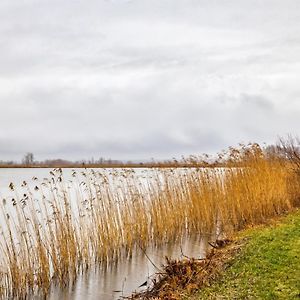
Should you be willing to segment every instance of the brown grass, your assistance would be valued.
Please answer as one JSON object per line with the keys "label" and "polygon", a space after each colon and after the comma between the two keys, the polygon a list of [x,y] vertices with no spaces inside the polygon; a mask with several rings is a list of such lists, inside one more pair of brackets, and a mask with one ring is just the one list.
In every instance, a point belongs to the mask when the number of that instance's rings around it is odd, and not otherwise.
{"label": "brown grass", "polygon": [[[225,155],[227,168],[159,169],[152,172],[152,179],[147,172],[143,182],[136,176],[135,171],[129,169],[108,172],[85,170],[79,175],[74,170],[72,182],[64,179],[61,169],[53,170],[50,179],[35,182],[36,186],[32,189],[24,181],[21,196],[20,190],[11,185],[13,198],[4,200],[0,207],[2,217],[0,259],[0,291],[4,297],[16,296],[23,299],[29,294],[38,291],[46,294],[52,283],[64,286],[75,280],[79,272],[85,271],[95,264],[109,264],[130,255],[135,248],[144,247],[150,244],[159,244],[177,239],[186,234],[225,233],[229,234],[250,224],[263,223],[266,219],[290,210],[300,204],[299,177],[290,162],[275,156],[271,158],[266,157],[258,145],[254,144],[240,149],[232,149]],[[75,191],[76,195],[70,196]]]}
{"label": "brown grass", "polygon": [[226,243],[226,248],[220,248],[217,250],[214,248],[208,253],[205,259],[201,259],[187,258],[180,260],[166,258],[166,262],[161,273],[157,273],[153,279],[152,283],[148,289],[142,292],[134,294],[129,297],[125,297],[125,299],[144,299],[153,300],[157,299],[176,300],[181,299],[188,294],[210,284],[212,282],[223,272],[225,267],[236,254],[241,250],[244,240],[241,239],[234,242]]}

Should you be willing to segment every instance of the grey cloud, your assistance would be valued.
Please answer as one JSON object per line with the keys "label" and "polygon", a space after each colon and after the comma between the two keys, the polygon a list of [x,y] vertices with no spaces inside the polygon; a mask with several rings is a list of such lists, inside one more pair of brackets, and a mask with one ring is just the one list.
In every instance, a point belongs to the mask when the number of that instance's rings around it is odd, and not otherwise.
{"label": "grey cloud", "polygon": [[125,159],[178,156],[198,152],[214,152],[231,144],[251,140],[273,142],[278,134],[297,133],[300,127],[298,116],[300,112],[299,100],[300,92],[298,81],[300,70],[299,64],[300,4],[297,0],[280,1],[276,0],[242,2],[238,1],[179,0],[87,1],[30,0],[26,1],[4,0],[0,4],[0,109],[2,113],[0,124],[0,159],[20,159],[25,151],[33,151],[38,158],[61,157],[77,159],[100,155]]}
{"label": "grey cloud", "polygon": [[274,110],[274,105],[271,100],[270,100],[259,95],[254,95],[242,94],[240,98],[240,104],[241,106],[245,106],[245,109],[258,108],[256,109],[262,110],[268,113],[272,112],[273,108]]}

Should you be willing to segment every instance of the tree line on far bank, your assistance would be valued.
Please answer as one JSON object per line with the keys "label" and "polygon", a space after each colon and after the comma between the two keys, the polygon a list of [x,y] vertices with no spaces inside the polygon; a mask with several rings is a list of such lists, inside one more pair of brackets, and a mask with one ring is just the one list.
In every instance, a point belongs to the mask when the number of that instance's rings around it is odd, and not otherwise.
{"label": "tree line on far bank", "polygon": [[[264,156],[271,159],[275,157],[293,162],[300,169],[300,138],[289,135],[287,138],[279,138],[277,143],[274,145],[266,145],[263,147],[256,143],[240,144],[239,153],[235,153],[237,148],[232,147],[219,153],[215,156],[211,156],[206,154],[198,155],[192,155],[188,157],[181,157],[181,159],[161,160],[156,160],[152,159],[148,161],[126,161],[111,159],[100,158],[95,160],[94,158],[87,160],[79,160],[75,161],[57,158],[58,159],[48,159],[41,161],[37,161],[33,153],[28,151],[23,157],[22,162],[6,161],[0,160],[0,168],[7,168],[22,167],[26,168],[30,167],[43,168],[43,167],[56,168],[103,167],[107,167],[111,168],[116,167],[194,167],[221,167],[232,166],[232,162],[238,167],[238,160],[236,159],[236,155],[242,158],[241,161],[245,162],[244,157],[248,156],[249,145],[256,145],[258,151]],[[244,151],[242,157],[241,155],[240,150]]]}

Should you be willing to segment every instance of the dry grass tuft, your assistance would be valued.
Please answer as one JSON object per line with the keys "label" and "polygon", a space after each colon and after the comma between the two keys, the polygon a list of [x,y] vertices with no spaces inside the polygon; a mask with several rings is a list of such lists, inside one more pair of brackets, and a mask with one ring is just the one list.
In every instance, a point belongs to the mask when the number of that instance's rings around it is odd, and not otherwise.
{"label": "dry grass tuft", "polygon": [[175,300],[182,299],[183,296],[210,284],[223,270],[226,263],[227,265],[231,258],[235,256],[237,252],[239,252],[243,243],[243,239],[238,242],[230,243],[226,248],[217,250],[214,248],[208,253],[206,258],[202,260],[191,259],[177,260],[171,260],[166,257],[166,264],[163,269],[163,272],[157,275],[154,279],[151,287],[145,291],[134,295],[125,299],[144,299],[153,300],[157,299]]}
{"label": "dry grass tuft", "polygon": [[[263,223],[267,219],[291,210],[300,205],[300,176],[293,163],[279,155],[267,156],[256,143],[232,150],[219,156],[226,168],[157,169],[138,176],[132,169],[117,170],[85,170],[78,174],[74,170],[72,180],[64,179],[62,169],[57,169],[50,172],[51,178],[40,181],[34,178],[35,184],[33,189],[24,181],[20,189],[16,189],[14,184],[10,184],[12,198],[1,201],[0,208],[2,220],[0,231],[0,291],[4,297],[15,296],[20,299],[38,291],[46,294],[52,283],[64,286],[74,281],[79,273],[88,270],[93,264],[106,265],[131,255],[135,248],[144,248],[151,244],[159,245],[165,242],[170,242],[189,234],[229,234],[250,225]],[[185,272],[193,274],[195,264],[205,264],[205,262],[187,261]],[[209,264],[208,268],[216,266]]]}

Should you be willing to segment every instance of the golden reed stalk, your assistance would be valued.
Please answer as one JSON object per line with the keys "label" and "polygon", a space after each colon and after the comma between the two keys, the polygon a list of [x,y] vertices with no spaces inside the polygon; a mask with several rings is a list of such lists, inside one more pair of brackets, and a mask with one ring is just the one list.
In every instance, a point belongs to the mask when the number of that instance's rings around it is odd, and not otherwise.
{"label": "golden reed stalk", "polygon": [[36,186],[32,189],[24,181],[22,197],[12,183],[10,187],[15,196],[9,201],[4,199],[0,209],[2,214],[0,253],[0,292],[3,297],[15,296],[20,299],[37,292],[46,294],[53,282],[64,286],[74,281],[79,273],[87,270],[94,264],[108,264],[131,255],[132,251],[136,248],[173,241],[187,234],[205,234],[220,231],[225,234],[229,234],[246,226],[261,223],[272,217],[291,210],[300,205],[299,175],[288,161],[276,156],[267,157],[257,144],[239,149],[232,149],[222,157],[226,163],[223,168],[200,168],[144,170],[144,176],[137,176],[133,170],[105,171],[85,170],[78,175],[74,170],[72,182],[64,179],[61,168],[51,172],[51,178],[42,182],[36,181]]}

